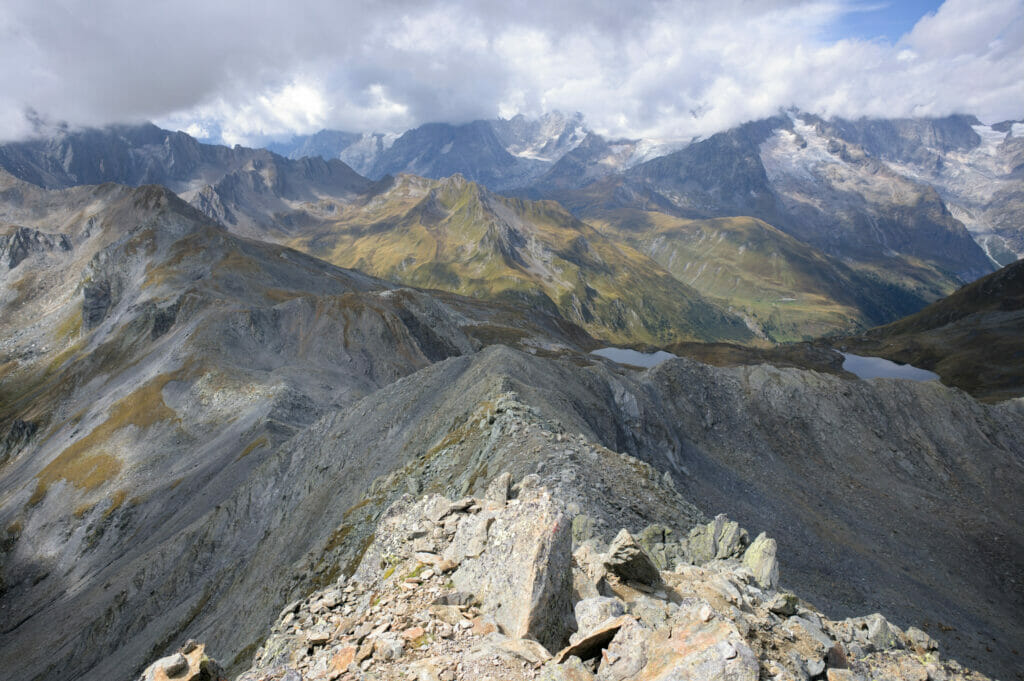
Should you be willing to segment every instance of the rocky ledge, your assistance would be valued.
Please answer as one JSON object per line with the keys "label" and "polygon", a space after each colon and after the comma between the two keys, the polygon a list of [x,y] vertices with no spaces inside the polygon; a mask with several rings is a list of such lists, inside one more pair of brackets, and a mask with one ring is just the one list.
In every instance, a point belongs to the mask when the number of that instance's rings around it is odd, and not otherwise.
{"label": "rocky ledge", "polygon": [[[719,680],[935,681],[978,680],[987,678],[939,656],[935,641],[918,628],[902,631],[877,614],[834,622],[780,585],[775,541],[762,534],[750,542],[746,531],[723,516],[687,531],[654,525],[635,536],[624,529],[608,542],[592,535],[593,522],[555,498],[537,475],[529,475],[513,486],[507,472],[491,481],[483,498],[404,497],[388,509],[355,573],[286,607],[240,681],[470,680],[613,681]],[[220,671],[192,641],[181,652],[152,664],[142,680],[206,681],[218,678]]]}

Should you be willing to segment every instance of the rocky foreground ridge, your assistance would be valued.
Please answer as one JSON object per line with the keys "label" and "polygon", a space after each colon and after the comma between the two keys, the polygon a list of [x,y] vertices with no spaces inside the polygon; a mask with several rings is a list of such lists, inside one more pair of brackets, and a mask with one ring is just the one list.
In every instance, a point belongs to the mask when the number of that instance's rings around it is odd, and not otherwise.
{"label": "rocky foreground ridge", "polygon": [[[723,515],[691,527],[649,526],[635,536],[623,528],[611,539],[595,531],[595,521],[575,501],[567,503],[532,473],[514,485],[507,471],[491,481],[482,497],[403,496],[384,515],[355,573],[286,606],[240,681],[413,679],[420,681],[468,679],[570,681],[646,681],[678,679],[744,681],[761,679],[842,681],[894,679],[922,681],[987,678],[939,655],[936,642],[920,628],[899,629],[879,614],[834,621],[780,586],[776,542],[762,533],[751,542],[748,533]],[[140,681],[218,679],[223,673],[202,646],[190,641],[180,652],[151,664]]]}

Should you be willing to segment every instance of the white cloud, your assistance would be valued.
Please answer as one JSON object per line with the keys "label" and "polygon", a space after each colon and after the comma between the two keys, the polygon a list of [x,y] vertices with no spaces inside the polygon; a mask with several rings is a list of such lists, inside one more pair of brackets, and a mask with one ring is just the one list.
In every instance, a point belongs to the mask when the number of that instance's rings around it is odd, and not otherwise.
{"label": "white cloud", "polygon": [[50,118],[85,124],[154,119],[164,125],[221,135],[228,142],[248,143],[326,127],[354,130],[396,131],[434,120],[460,121],[522,112],[536,115],[548,110],[583,111],[590,125],[610,135],[680,138],[706,134],[793,105],[822,114],[897,116],[972,112],[988,120],[1020,117],[1024,100],[1024,0],[949,0],[899,41],[830,40],[847,12],[864,10],[864,4],[834,0],[717,1],[657,0],[636,4],[609,0],[531,0],[515,3],[392,0],[376,3],[311,0],[289,8],[231,0],[217,3],[181,0],[173,5],[109,0],[44,8],[33,0],[6,0],[0,12],[0,92],[0,138],[25,132],[24,109],[31,106]]}

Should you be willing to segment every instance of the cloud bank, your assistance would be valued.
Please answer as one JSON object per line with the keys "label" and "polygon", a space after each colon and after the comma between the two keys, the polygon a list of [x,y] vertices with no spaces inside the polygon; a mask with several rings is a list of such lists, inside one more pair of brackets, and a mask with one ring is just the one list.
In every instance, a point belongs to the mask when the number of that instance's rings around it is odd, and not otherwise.
{"label": "cloud bank", "polygon": [[852,0],[719,0],[713,3],[673,0],[628,3],[604,0],[522,0],[518,2],[318,0],[296,3],[178,0],[162,4],[99,0],[90,3],[7,0],[0,8],[0,138],[12,139],[31,132],[24,112],[30,108],[50,119],[85,125],[151,120],[201,136],[244,145],[325,128],[361,131],[400,131],[428,121],[458,121],[554,111],[582,111],[591,127],[607,135],[675,139],[704,135],[793,106],[827,116],[918,116],[968,112],[990,122],[1024,116],[1024,0],[948,0],[896,42],[833,38],[850,12],[873,10]]}

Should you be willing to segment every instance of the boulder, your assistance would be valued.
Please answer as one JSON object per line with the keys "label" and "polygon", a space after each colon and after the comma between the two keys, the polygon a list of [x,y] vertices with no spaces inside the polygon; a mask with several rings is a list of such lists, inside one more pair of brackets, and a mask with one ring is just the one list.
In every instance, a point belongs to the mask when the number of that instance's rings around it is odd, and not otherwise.
{"label": "boulder", "polygon": [[528,639],[507,639],[496,645],[500,650],[516,657],[531,666],[538,667],[553,658],[552,655],[542,645],[535,641]]}
{"label": "boulder", "polygon": [[594,537],[595,523],[593,518],[584,514],[577,514],[572,521],[572,533],[574,546],[578,546]]}
{"label": "boulder", "polygon": [[748,534],[734,521],[729,521],[726,516],[720,514],[712,521],[706,525],[697,526],[690,531],[687,543],[687,551],[688,557],[692,563],[700,565],[716,559],[722,559],[741,556],[748,543]]}
{"label": "boulder", "polygon": [[614,619],[603,622],[600,626],[590,629],[577,640],[557,654],[555,658],[559,663],[564,662],[572,658],[577,658],[583,660],[588,660],[598,656],[602,649],[606,648],[616,636],[621,628],[635,621],[631,616],[621,616]]}
{"label": "boulder", "polygon": [[632,681],[670,681],[678,679],[691,679],[703,681],[756,681],[759,677],[759,663],[757,657],[731,622],[715,619],[704,622],[697,616],[681,626],[671,628],[671,634],[664,638],[667,630],[660,630],[650,640],[647,647],[647,663],[639,674],[630,677]]}
{"label": "boulder", "polygon": [[658,567],[642,547],[626,529],[622,529],[610,544],[603,560],[604,567],[611,573],[617,575],[621,580],[637,582],[641,584],[654,585],[661,583],[661,579]]}
{"label": "boulder", "polygon": [[753,574],[756,581],[763,589],[775,589],[778,584],[777,542],[762,532],[747,549],[743,555],[743,563]]}
{"label": "boulder", "polygon": [[934,639],[922,630],[915,627],[911,627],[906,630],[906,637],[915,650],[924,653],[937,650],[939,646]]}
{"label": "boulder", "polygon": [[794,595],[790,593],[777,593],[768,604],[768,609],[774,613],[786,617],[790,616],[795,614],[798,603],[798,598]]}
{"label": "boulder", "polygon": [[621,681],[625,679],[641,679],[638,675],[648,663],[648,642],[652,632],[636,621],[629,617],[623,618],[623,622],[604,652],[601,651],[602,661],[598,669],[597,677],[598,681]]}
{"label": "boulder", "polygon": [[902,647],[900,644],[900,639],[883,615],[876,613],[867,617],[867,638],[874,649],[879,651]]}
{"label": "boulder", "polygon": [[572,627],[571,523],[563,510],[544,489],[524,500],[521,495],[518,504],[509,505],[497,512],[489,529],[484,550],[476,557],[468,556],[451,577],[457,591],[474,593],[482,601],[481,610],[491,613],[504,634],[513,638],[532,638],[551,650],[558,650],[567,639]]}
{"label": "boulder", "polygon": [[621,599],[598,596],[581,600],[576,603],[574,610],[577,626],[577,631],[581,634],[585,634],[604,622],[625,614],[625,606]]}
{"label": "boulder", "polygon": [[508,500],[511,484],[511,473],[504,472],[492,480],[486,489],[484,496],[484,508],[490,510],[497,510],[503,508]]}
{"label": "boulder", "polygon": [[139,681],[218,681],[224,677],[222,668],[211,658],[206,655],[204,645],[189,641],[176,653],[170,656],[159,659],[148,667],[143,673]]}
{"label": "boulder", "polygon": [[452,503],[446,498],[441,495],[435,494],[423,502],[423,517],[428,520],[437,523],[452,511]]}
{"label": "boulder", "polygon": [[464,519],[460,524],[451,543],[444,553],[443,558],[454,563],[460,563],[467,558],[476,558],[486,549],[489,529],[494,520],[493,512],[482,512]]}

